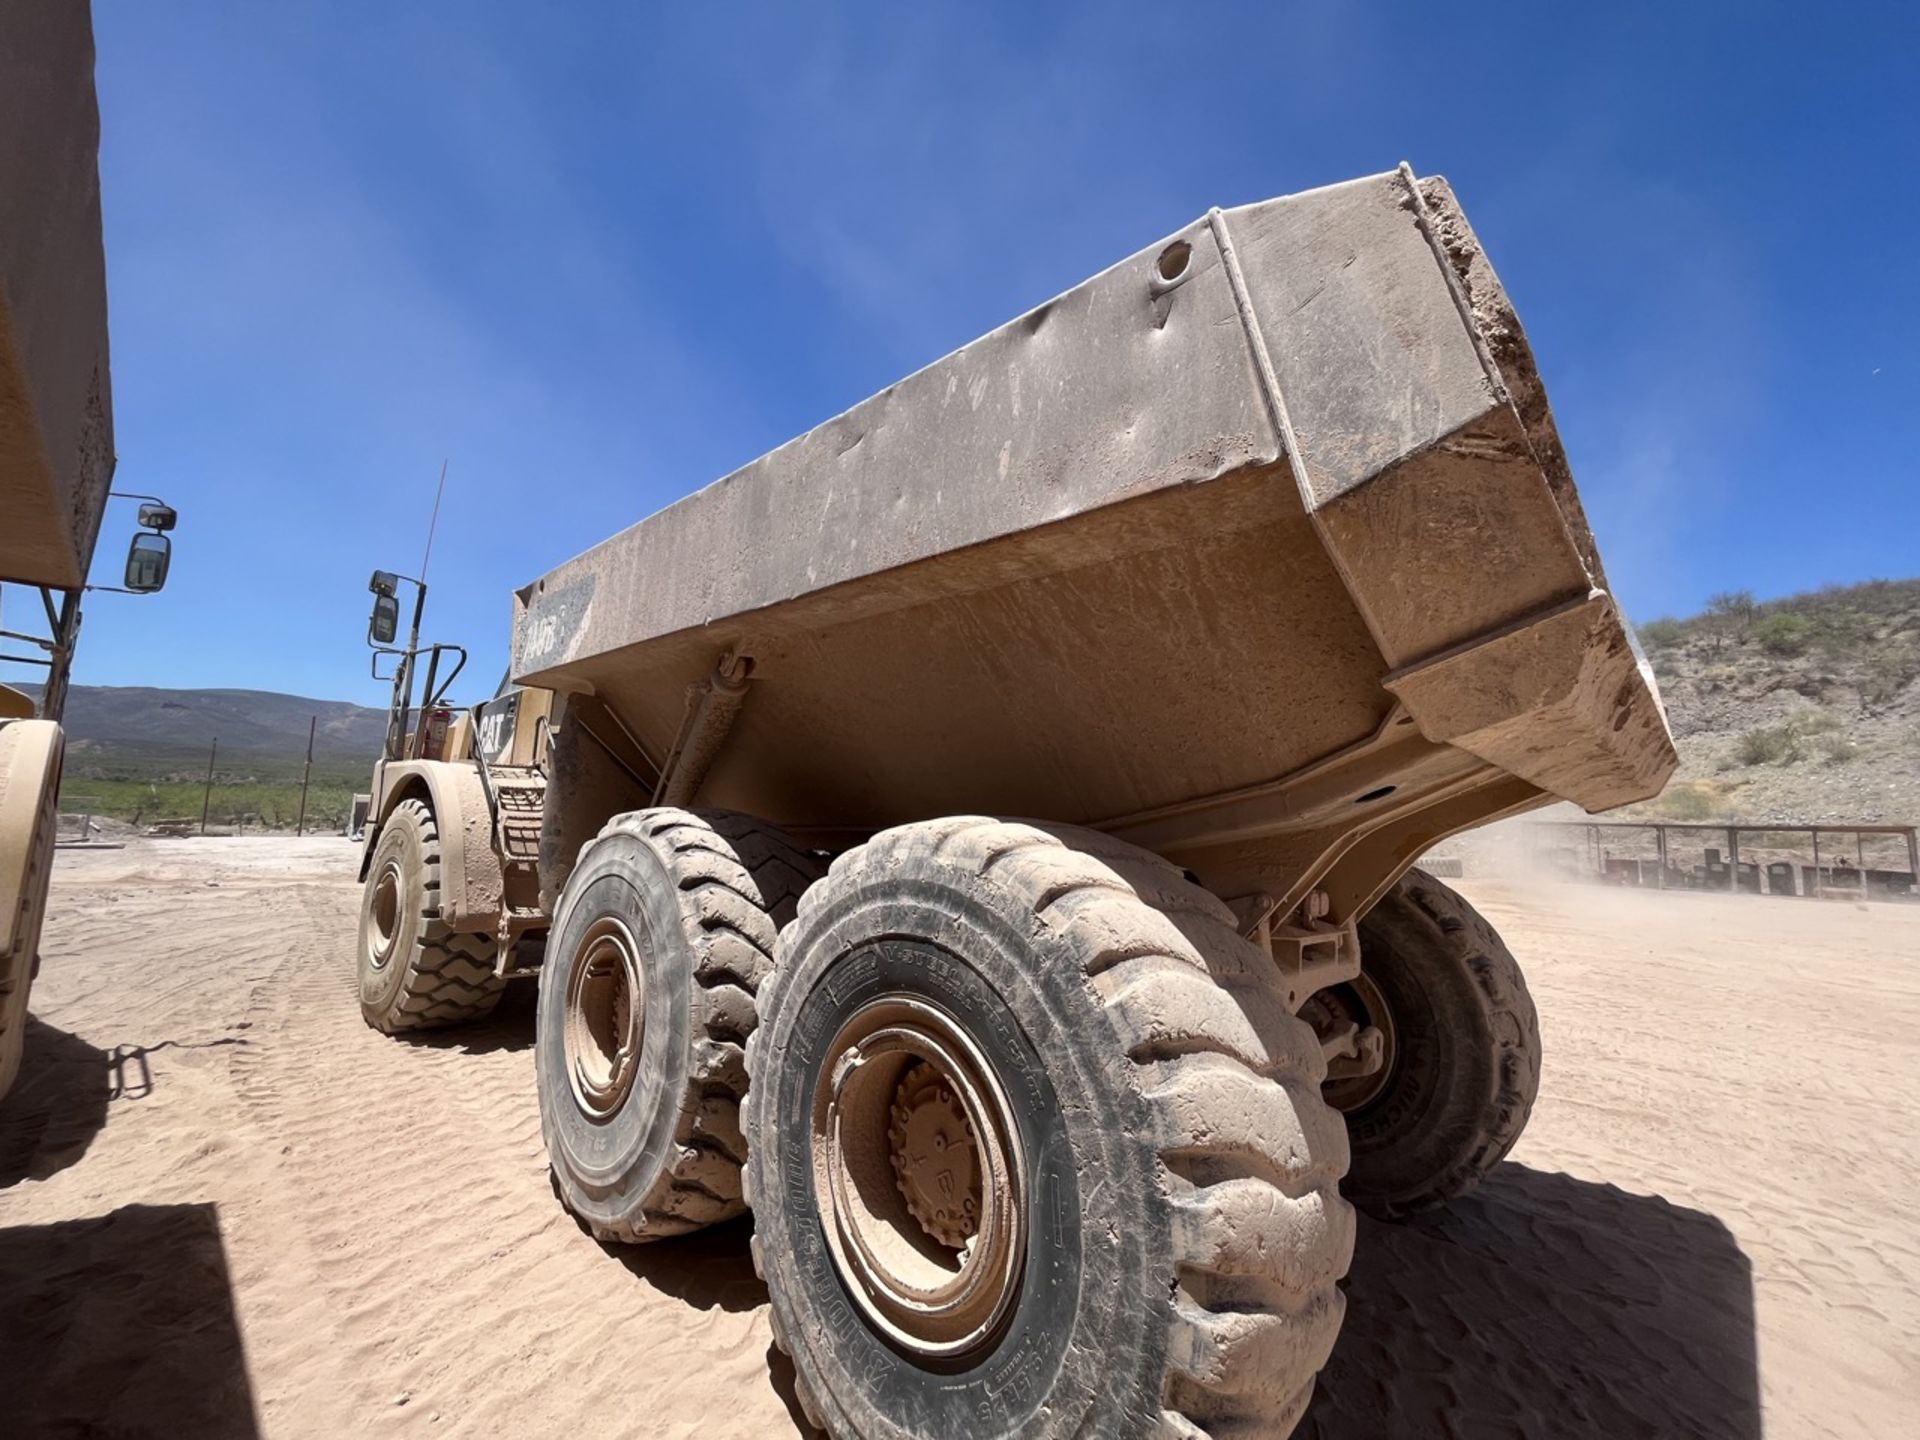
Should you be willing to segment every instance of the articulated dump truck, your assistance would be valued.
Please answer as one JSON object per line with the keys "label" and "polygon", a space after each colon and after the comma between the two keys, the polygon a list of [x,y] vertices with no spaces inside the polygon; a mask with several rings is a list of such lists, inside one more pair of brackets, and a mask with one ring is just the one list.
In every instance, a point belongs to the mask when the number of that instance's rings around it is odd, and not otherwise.
{"label": "articulated dump truck", "polygon": [[[23,690],[0,683],[0,1097],[19,1072],[55,838],[56,802],[64,752],[61,718],[87,577],[108,499],[114,466],[92,31],[88,5],[72,4],[0,5],[0,593],[0,601],[31,598],[25,606],[0,607],[0,661],[37,667],[44,680],[37,701]],[[125,589],[139,594],[161,588],[167,569],[174,512],[149,496],[127,563]]]}
{"label": "articulated dump truck", "polygon": [[517,593],[511,688],[479,712],[401,735],[378,775],[359,960],[364,1013],[390,1032],[482,1015],[514,974],[536,974],[540,1114],[558,1193],[604,1240],[659,1241],[752,1210],[754,1253],[806,1412],[832,1436],[1283,1436],[1301,1415],[1338,1332],[1357,1207],[1394,1219],[1464,1194],[1512,1147],[1528,1117],[1541,1064],[1536,1016],[1513,956],[1465,901],[1410,866],[1443,836],[1564,798],[1596,811],[1657,794],[1677,762],[1659,700],[1606,582],[1522,329],[1447,184],[1405,169],[1206,217],[560,567]]}

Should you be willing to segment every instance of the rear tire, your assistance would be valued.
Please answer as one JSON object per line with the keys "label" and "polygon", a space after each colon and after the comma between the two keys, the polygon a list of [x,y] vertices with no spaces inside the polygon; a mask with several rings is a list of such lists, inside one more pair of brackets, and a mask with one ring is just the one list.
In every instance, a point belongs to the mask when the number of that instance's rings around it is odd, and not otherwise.
{"label": "rear tire", "polygon": [[1271,961],[1239,936],[1229,910],[1155,856],[1092,833],[962,817],[891,829],[837,860],[780,939],[780,965],[762,992],[763,1023],[749,1044],[747,1191],[755,1212],[754,1258],[771,1293],[774,1340],[792,1356],[802,1406],[837,1440],[926,1436],[1285,1436],[1304,1410],[1344,1313],[1337,1282],[1351,1258],[1353,1214],[1336,1189],[1347,1160],[1345,1131],[1318,1094],[1324,1067],[1311,1032],[1286,1011]]}
{"label": "rear tire", "polygon": [[[1344,1192],[1361,1209],[1389,1221],[1431,1209],[1467,1194],[1509,1153],[1525,1128],[1537,1093],[1541,1059],[1538,1017],[1517,962],[1493,928],[1457,893],[1421,871],[1410,871],[1358,926],[1363,976],[1388,1010],[1392,1035],[1387,1072],[1346,1115],[1353,1157]],[[1339,1088],[1330,1084],[1327,1098],[1339,1105]]]}
{"label": "rear tire", "polygon": [[444,1027],[482,1019],[495,1009],[506,981],[495,973],[498,942],[491,934],[450,931],[440,918],[440,841],[434,814],[425,802],[409,798],[398,803],[380,830],[363,892],[357,966],[362,1013],[368,1024],[388,1034]]}
{"label": "rear tire", "polygon": [[0,954],[0,1097],[4,1097],[17,1075],[22,1060],[30,991],[38,966],[38,953],[57,826],[57,801],[65,742],[59,725],[51,721],[15,720],[0,726],[0,905],[6,906],[0,937],[6,948]]}
{"label": "rear tire", "polygon": [[600,1240],[636,1243],[682,1234],[742,1214],[740,1101],[746,1090],[744,1047],[757,1022],[756,995],[772,966],[776,934],[822,866],[780,831],[742,814],[662,808],[617,815],[583,848],[559,898],[541,971],[535,1057],[542,1125],[556,1187],[566,1205]]}

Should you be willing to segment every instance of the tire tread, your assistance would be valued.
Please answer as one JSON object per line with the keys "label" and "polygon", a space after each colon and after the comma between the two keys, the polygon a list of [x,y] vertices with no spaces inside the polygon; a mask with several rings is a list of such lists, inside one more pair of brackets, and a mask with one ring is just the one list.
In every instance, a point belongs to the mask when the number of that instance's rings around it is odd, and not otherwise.
{"label": "tire tread", "polygon": [[694,1050],[674,1135],[675,1159],[621,1221],[586,1220],[598,1240],[632,1244],[680,1235],[745,1213],[741,1172],[746,1153],[740,1111],[747,1089],[746,1049],[757,1026],[761,994],[774,967],[775,946],[782,918],[791,919],[808,877],[821,871],[820,861],[771,824],[737,812],[664,807],[615,815],[581,852],[616,834],[628,834],[652,848],[672,878],[682,922],[694,953],[693,1017]]}
{"label": "tire tread", "polygon": [[436,816],[424,801],[409,798],[398,803],[385,823],[412,826],[418,834],[422,859],[420,937],[407,961],[407,970],[391,1004],[381,1011],[362,1010],[371,1026],[389,1035],[453,1026],[483,1019],[493,1011],[505,989],[505,979],[495,973],[496,939],[489,934],[449,930],[442,918],[440,903],[442,853]]}
{"label": "tire tread", "polygon": [[[1272,963],[1236,931],[1228,907],[1161,858],[1095,831],[959,815],[889,830],[833,861],[829,877],[800,898],[801,924],[835,902],[838,893],[898,867],[907,857],[951,867],[1001,890],[1038,925],[1064,933],[1080,960],[1083,978],[1107,1019],[1131,1084],[1149,1107],[1171,1219],[1176,1297],[1170,1311],[1169,1362],[1155,1414],[1136,1417],[1143,1427],[1200,1440],[1242,1435],[1283,1436],[1300,1417],[1337,1332],[1345,1301],[1336,1287],[1353,1253],[1354,1214],[1337,1189],[1349,1158],[1344,1124],[1318,1095],[1324,1064],[1312,1030],[1285,1009]],[[864,1432],[837,1426],[800,1374],[797,1381],[811,1417],[843,1440]],[[760,993],[762,1016],[778,1012],[782,971],[777,966]],[[746,1192],[761,1195],[750,1157]],[[774,1341],[791,1355],[788,1337],[776,1321]],[[765,1258],[755,1244],[755,1267],[765,1276]],[[748,1069],[761,1062],[749,1040]]]}

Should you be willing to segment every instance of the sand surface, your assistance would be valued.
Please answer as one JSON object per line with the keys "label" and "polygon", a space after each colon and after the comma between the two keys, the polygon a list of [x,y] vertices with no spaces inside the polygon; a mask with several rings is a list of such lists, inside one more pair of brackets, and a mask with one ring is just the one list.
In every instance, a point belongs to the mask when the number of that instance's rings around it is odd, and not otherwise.
{"label": "sand surface", "polygon": [[[630,1252],[600,1247],[560,1210],[547,1180],[533,1088],[530,1009],[524,998],[483,1028],[410,1044],[365,1029],[352,999],[353,849],[345,841],[159,841],[60,856],[24,1072],[0,1111],[0,1430],[16,1435],[777,1436],[804,1433],[747,1254],[745,1224]],[[1542,1015],[1547,1065],[1530,1131],[1481,1193],[1444,1216],[1397,1228],[1362,1223],[1345,1329],[1304,1436],[1882,1436],[1920,1433],[1920,1109],[1920,909],[1467,881],[1463,886],[1522,956]]]}

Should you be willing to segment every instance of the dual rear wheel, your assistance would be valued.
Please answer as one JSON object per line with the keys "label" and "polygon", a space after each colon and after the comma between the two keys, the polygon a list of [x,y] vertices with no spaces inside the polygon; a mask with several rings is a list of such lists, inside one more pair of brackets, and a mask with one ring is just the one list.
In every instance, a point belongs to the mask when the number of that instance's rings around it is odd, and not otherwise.
{"label": "dual rear wheel", "polygon": [[[650,1242],[754,1210],[753,1258],[770,1291],[775,1339],[793,1358],[801,1404],[832,1436],[1285,1435],[1303,1413],[1339,1326],[1355,1222],[1340,1182],[1363,1207],[1394,1216],[1464,1191],[1518,1136],[1539,1064],[1531,1007],[1499,940],[1445,887],[1412,875],[1362,931],[1366,981],[1327,1001],[1346,1021],[1394,1027],[1384,1063],[1362,1087],[1327,1085],[1319,1014],[1291,1015],[1270,958],[1240,935],[1230,910],[1159,858],[1096,833],[961,816],[885,831],[831,866],[758,820],[722,812],[657,809],[617,816],[583,851],[557,906],[540,981],[536,1055],[542,1122],[557,1191],[584,1224],[605,1241]],[[382,934],[376,852],[369,923]],[[1461,1120],[1491,1103],[1495,1120]]]}
{"label": "dual rear wheel", "polygon": [[793,1355],[802,1404],[834,1436],[1285,1433],[1303,1409],[1338,1328],[1354,1221],[1337,1188],[1348,1157],[1344,1127],[1318,1095],[1324,1067],[1312,1031],[1286,1012],[1267,957],[1239,936],[1228,909],[1156,857],[1094,834],[963,817],[889,830],[820,871],[812,856],[746,817],[658,809],[617,817],[583,853],[558,904],[543,973],[537,1052],[542,1115],[557,1188],[581,1220],[603,1239],[652,1240],[754,1210],[753,1256],[770,1290],[776,1340]]}
{"label": "dual rear wheel", "polygon": [[1525,1127],[1537,1093],[1542,1055],[1537,1014],[1516,960],[1492,927],[1462,897],[1423,871],[1411,870],[1359,924],[1363,974],[1311,997],[1301,1012],[1323,1036],[1349,1025],[1381,1032],[1381,1063],[1370,1072],[1328,1081],[1325,1097],[1343,1113],[1352,1145],[1352,1164],[1343,1190],[1356,1205],[1379,1218],[1394,1220],[1444,1205],[1471,1192],[1510,1151]]}

